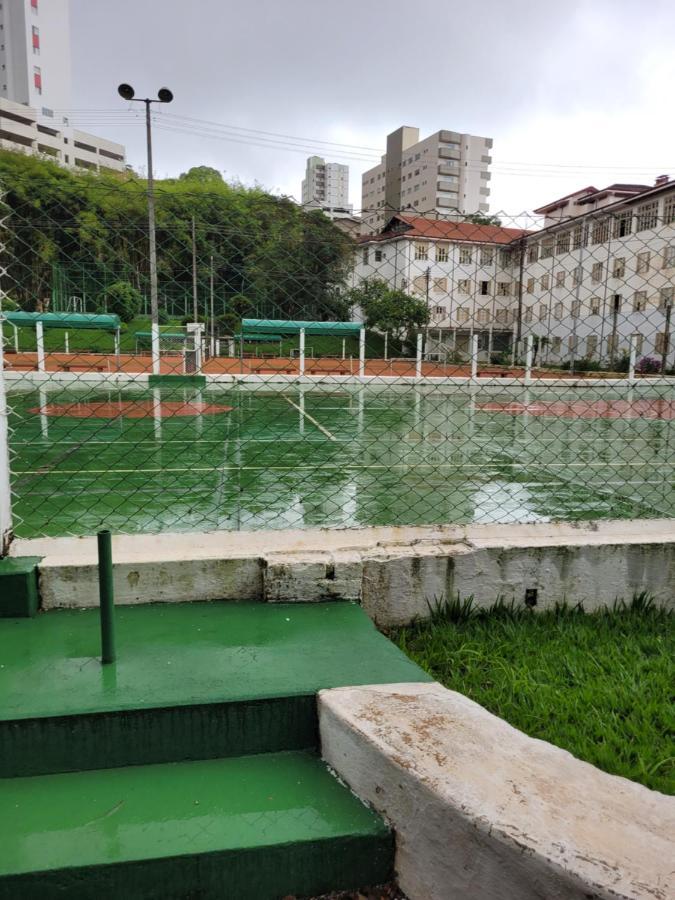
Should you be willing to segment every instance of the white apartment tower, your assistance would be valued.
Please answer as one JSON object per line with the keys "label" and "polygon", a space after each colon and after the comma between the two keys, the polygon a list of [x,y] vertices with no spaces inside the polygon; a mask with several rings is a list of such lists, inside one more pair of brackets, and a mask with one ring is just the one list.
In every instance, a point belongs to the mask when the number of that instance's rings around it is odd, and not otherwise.
{"label": "white apartment tower", "polygon": [[61,164],[85,169],[125,171],[125,148],[119,144],[69,127],[68,116],[71,106],[71,66],[69,12],[69,0],[0,0],[0,148],[49,156]]}
{"label": "white apartment tower", "polygon": [[335,163],[326,163],[324,159],[318,156],[312,156],[307,159],[306,173],[302,183],[302,206],[321,208],[331,218],[341,218],[351,215],[352,209],[348,202],[349,186],[349,169],[346,165]]}
{"label": "white apartment tower", "polygon": [[387,150],[380,163],[362,175],[362,218],[369,232],[379,230],[395,213],[405,210],[423,215],[436,214],[450,217],[489,212],[489,189],[492,139],[443,129],[420,141],[418,128],[403,126],[387,136]]}

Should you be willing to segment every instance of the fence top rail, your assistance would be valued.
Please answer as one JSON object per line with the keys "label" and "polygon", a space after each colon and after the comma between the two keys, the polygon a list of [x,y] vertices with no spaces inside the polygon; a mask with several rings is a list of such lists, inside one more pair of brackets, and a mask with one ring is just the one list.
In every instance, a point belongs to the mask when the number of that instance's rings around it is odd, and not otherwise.
{"label": "fence top rail", "polygon": [[359,323],[327,321],[309,321],[254,319],[242,319],[241,330],[245,340],[247,332],[255,334],[297,334],[303,331],[307,334],[336,335],[359,333],[363,326]]}

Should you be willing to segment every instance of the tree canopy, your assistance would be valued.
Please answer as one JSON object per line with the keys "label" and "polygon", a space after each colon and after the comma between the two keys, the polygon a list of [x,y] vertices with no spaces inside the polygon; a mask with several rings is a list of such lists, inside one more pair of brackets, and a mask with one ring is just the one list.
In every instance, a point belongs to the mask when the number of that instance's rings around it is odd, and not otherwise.
{"label": "tree canopy", "polygon": [[352,307],[358,307],[363,313],[367,327],[392,334],[396,339],[403,340],[411,330],[427,325],[429,318],[429,312],[426,302],[407,293],[402,290],[389,288],[385,281],[372,279],[363,282],[361,286],[350,290],[346,296]]}

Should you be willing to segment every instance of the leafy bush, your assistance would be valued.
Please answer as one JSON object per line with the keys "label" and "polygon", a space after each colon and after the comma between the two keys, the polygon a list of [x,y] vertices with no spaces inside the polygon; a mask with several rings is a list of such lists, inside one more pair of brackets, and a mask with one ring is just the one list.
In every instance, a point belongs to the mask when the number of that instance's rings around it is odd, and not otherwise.
{"label": "leafy bush", "polygon": [[15,311],[19,309],[19,304],[15,301],[9,297],[3,297],[0,303],[1,310],[6,312],[11,311]]}
{"label": "leafy bush", "polygon": [[123,322],[129,322],[140,313],[142,302],[142,298],[140,292],[132,285],[128,282],[120,281],[109,286],[104,293],[106,303],[108,312],[117,314]]}
{"label": "leafy bush", "polygon": [[661,361],[653,357],[645,356],[640,359],[636,365],[635,369],[636,373],[643,374],[658,374],[661,370]]}

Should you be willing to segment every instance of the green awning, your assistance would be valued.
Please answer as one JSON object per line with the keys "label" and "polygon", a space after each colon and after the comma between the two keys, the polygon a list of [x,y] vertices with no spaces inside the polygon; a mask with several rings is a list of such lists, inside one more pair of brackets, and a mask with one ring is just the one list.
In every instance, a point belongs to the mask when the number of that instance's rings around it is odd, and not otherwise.
{"label": "green awning", "polygon": [[274,334],[246,333],[244,334],[235,334],[234,337],[237,341],[243,338],[244,342],[270,342],[281,341],[284,337],[280,334]]}
{"label": "green awning", "polygon": [[363,326],[358,323],[344,322],[301,321],[287,320],[242,319],[242,330],[245,340],[248,333],[283,335],[292,334],[298,334],[303,329],[306,334],[321,335],[339,335],[358,334]]}
{"label": "green awning", "polygon": [[33,313],[21,311],[2,312],[3,318],[12,323],[19,326],[35,326],[36,322],[41,322],[45,328],[60,328],[69,330],[86,329],[91,329],[115,332],[120,329],[120,317],[114,314],[51,313]]}
{"label": "green awning", "polygon": [[[180,333],[164,332],[160,331],[158,335],[162,338],[172,338],[186,340],[188,336],[184,333]],[[138,331],[133,333],[136,338],[152,338],[152,332]]]}

